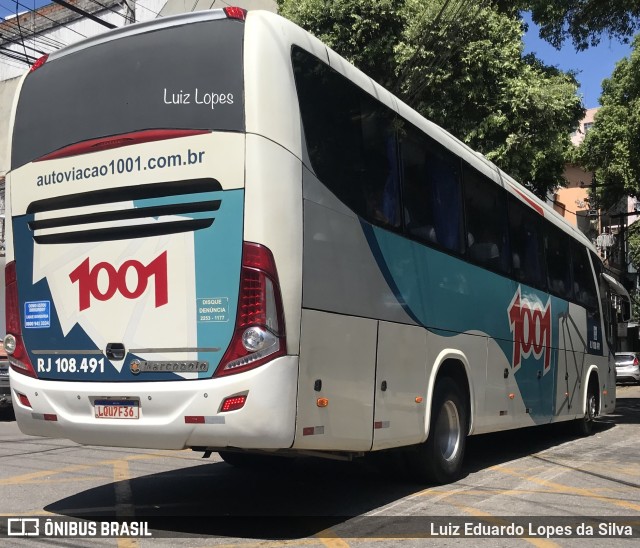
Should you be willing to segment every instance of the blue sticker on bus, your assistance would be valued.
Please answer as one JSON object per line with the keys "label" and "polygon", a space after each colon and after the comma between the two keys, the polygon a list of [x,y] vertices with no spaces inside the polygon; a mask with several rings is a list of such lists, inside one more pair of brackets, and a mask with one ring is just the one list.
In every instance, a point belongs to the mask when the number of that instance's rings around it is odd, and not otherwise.
{"label": "blue sticker on bus", "polygon": [[49,328],[51,324],[51,312],[50,301],[47,300],[43,301],[35,301],[25,302],[24,307],[24,328]]}

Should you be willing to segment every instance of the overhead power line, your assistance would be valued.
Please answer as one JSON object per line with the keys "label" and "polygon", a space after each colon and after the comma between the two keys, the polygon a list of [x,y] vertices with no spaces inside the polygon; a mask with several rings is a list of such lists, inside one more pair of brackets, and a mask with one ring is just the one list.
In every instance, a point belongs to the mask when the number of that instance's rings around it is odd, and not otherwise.
{"label": "overhead power line", "polygon": [[70,10],[90,19],[95,22],[106,27],[106,28],[113,29],[117,28],[117,26],[102,19],[74,5],[69,3],[64,0],[52,0],[56,3],[65,7]]}

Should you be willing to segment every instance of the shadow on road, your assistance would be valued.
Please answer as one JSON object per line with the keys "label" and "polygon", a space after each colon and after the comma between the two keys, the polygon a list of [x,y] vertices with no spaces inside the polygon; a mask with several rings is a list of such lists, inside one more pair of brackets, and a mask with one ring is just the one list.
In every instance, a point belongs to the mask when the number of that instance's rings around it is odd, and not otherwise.
{"label": "shadow on road", "polygon": [[[146,520],[152,530],[173,532],[179,535],[218,536],[238,538],[287,539],[310,537],[336,526],[355,516],[360,516],[423,490],[426,486],[416,484],[402,477],[402,461],[392,454],[375,454],[374,458],[358,460],[350,463],[308,458],[287,459],[284,464],[259,470],[239,469],[222,462],[207,463],[186,468],[134,478],[83,491],[45,507],[46,512],[85,519],[124,518],[130,520]],[[548,449],[576,439],[568,425],[552,425],[473,437],[469,439],[464,471],[465,475]],[[596,432],[601,432],[620,424],[636,424],[640,422],[640,398],[619,398],[616,414],[606,417],[596,425]]]}
{"label": "shadow on road", "polygon": [[0,422],[8,422],[13,421],[15,420],[15,416],[12,405],[7,405],[9,406],[4,406],[0,407]]}

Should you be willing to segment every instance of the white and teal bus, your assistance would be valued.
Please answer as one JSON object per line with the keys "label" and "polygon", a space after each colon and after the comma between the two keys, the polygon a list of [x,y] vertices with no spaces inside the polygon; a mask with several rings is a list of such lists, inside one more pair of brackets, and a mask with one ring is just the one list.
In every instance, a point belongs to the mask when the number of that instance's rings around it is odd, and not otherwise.
{"label": "white and teal bus", "polygon": [[301,28],[272,13],[227,9],[187,14],[123,28],[67,47],[38,62],[22,80],[13,110],[10,171],[7,175],[7,337],[16,419],[25,434],[68,438],[82,444],[219,452],[229,463],[260,463],[273,456],[304,455],[351,458],[375,451],[399,449],[417,478],[441,483],[460,477],[466,436],[573,419],[587,432],[596,415],[614,410],[615,374],[611,359],[615,326],[610,299],[623,289],[606,274],[590,242],[510,177],[436,125],[430,123]]}

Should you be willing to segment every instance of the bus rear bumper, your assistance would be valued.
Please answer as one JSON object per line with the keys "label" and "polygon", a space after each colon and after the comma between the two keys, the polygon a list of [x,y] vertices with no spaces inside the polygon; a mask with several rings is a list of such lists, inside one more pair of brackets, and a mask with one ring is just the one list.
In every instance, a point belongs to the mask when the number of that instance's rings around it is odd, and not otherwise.
{"label": "bus rear bumper", "polygon": [[[104,383],[48,381],[36,379],[11,371],[10,376],[16,419],[21,432],[30,435],[71,439],[79,444],[160,449],[182,449],[186,447],[234,447],[252,449],[273,449],[288,448],[293,444],[295,432],[298,356],[284,356],[253,370],[223,378],[166,382]],[[117,399],[132,399],[139,402],[139,419],[112,418],[95,418],[95,399]],[[222,403],[227,398],[241,394],[247,394],[245,405],[236,411],[221,412]],[[20,396],[27,397],[30,408]]]}

